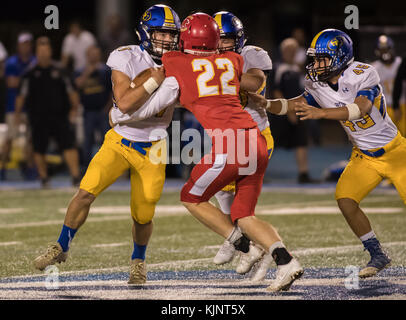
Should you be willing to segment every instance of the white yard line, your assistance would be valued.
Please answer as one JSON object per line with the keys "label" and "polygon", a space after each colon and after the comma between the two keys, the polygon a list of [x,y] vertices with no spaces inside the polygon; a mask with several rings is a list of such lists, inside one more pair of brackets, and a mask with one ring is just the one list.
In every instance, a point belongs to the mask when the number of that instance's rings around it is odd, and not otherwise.
{"label": "white yard line", "polygon": [[[258,215],[280,215],[321,214],[341,214],[337,206],[315,206],[291,207],[287,206],[283,208],[279,207],[279,208],[270,209],[269,206],[258,206],[256,212]],[[95,207],[90,210],[90,214],[110,214],[113,216],[101,217],[90,217],[86,220],[89,222],[114,221],[130,219],[131,212],[129,206],[112,206],[102,207]],[[164,205],[156,207],[155,217],[189,215],[188,211],[181,205]],[[64,222],[61,220],[49,220],[47,221],[40,221],[20,223],[4,224],[0,224],[0,229],[10,229],[24,227],[34,227],[52,225],[57,225]],[[365,214],[378,214],[401,213],[405,211],[405,208],[401,207],[384,207],[380,208],[364,208]],[[58,210],[64,213],[64,207]]]}
{"label": "white yard line", "polygon": [[10,214],[21,213],[25,211],[25,209],[23,208],[0,208],[0,214]]}
{"label": "white yard line", "polygon": [[[270,215],[278,215],[285,214],[289,215],[300,214],[340,214],[340,210],[336,205],[332,206],[320,206],[314,205],[312,206],[304,202],[300,204],[296,203],[283,205],[257,206],[256,211],[257,214]],[[189,214],[185,207],[180,205],[156,205],[155,215],[156,217],[167,216],[174,216],[187,215]],[[129,206],[101,206],[99,207],[92,207],[89,214],[126,214],[130,215],[131,213]],[[398,213],[406,211],[406,209],[401,207],[384,207],[380,208],[362,208],[368,214],[377,214]],[[65,208],[60,208],[58,212],[65,214],[66,210]],[[316,202],[312,204],[317,204]]]}
{"label": "white yard line", "polygon": [[[24,227],[34,227],[52,225],[59,225],[63,223],[63,222],[62,218],[61,220],[50,220],[46,221],[30,222],[23,223],[7,224],[0,224],[0,229],[10,229]],[[105,217],[89,218],[85,221],[90,222],[95,222],[110,221],[129,220],[130,222],[130,218],[128,215],[122,216],[124,215],[116,215],[118,216],[109,217]]]}
{"label": "white yard line", "polygon": [[126,246],[130,244],[127,242],[123,242],[121,243],[110,243],[100,244],[92,245],[91,247],[97,248],[112,247]]}
{"label": "white yard line", "polygon": [[[257,209],[255,214],[272,215],[280,215],[309,214],[342,214],[337,206],[332,207],[328,206],[322,207],[324,206],[316,206],[314,207],[290,207],[274,209]],[[367,214],[377,214],[398,213],[402,212],[406,209],[395,207],[384,207],[382,208],[363,208],[363,211]]]}
{"label": "white yard line", "polygon": [[14,241],[10,242],[0,242],[0,246],[5,246],[18,245],[23,243],[19,241],[18,241]]}

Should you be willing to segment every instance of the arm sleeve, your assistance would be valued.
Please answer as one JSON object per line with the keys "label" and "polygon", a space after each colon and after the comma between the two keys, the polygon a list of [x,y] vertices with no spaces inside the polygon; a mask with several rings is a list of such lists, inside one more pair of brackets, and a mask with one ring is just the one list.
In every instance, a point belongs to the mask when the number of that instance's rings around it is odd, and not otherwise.
{"label": "arm sleeve", "polygon": [[110,70],[116,70],[121,72],[125,74],[129,77],[131,76],[131,70],[129,64],[129,62],[131,58],[127,51],[122,51],[114,50],[114,51],[110,53],[109,57],[106,64],[112,69]]}
{"label": "arm sleeve", "polygon": [[301,95],[306,99],[307,103],[308,104],[314,107],[321,108],[321,107],[314,98],[309,92],[305,90],[303,94]]}
{"label": "arm sleeve", "polygon": [[353,78],[360,84],[359,87],[358,92],[367,89],[375,88],[380,82],[380,78],[378,73],[375,68],[376,67],[370,66],[365,72],[362,79],[357,80],[357,78]]}
{"label": "arm sleeve", "polygon": [[399,67],[397,73],[394,83],[394,86],[392,96],[392,108],[395,109],[399,109],[399,101],[402,94],[403,85],[403,81],[406,80],[406,57],[402,58],[402,62]]}
{"label": "arm sleeve", "polygon": [[166,108],[171,105],[174,104],[178,97],[179,91],[179,85],[175,77],[167,77],[163,82],[156,92],[148,99],[142,107],[130,115],[128,114],[124,114],[117,108],[112,109],[111,117],[113,124],[124,124],[149,118],[153,116]]}
{"label": "arm sleeve", "polygon": [[248,70],[252,68],[257,68],[263,70],[272,70],[273,67],[271,58],[269,56],[268,52],[264,50],[261,48],[256,48],[249,51],[246,56],[244,62],[246,65],[246,70]]}

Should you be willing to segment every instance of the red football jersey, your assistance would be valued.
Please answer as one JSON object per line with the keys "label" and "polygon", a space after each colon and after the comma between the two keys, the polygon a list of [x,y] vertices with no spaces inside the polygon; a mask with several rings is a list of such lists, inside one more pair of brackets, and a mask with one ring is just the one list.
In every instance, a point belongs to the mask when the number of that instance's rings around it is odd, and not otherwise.
{"label": "red football jersey", "polygon": [[256,123],[249,114],[242,107],[239,97],[240,83],[243,67],[243,58],[235,52],[228,52],[207,56],[203,56],[181,53],[183,52],[168,52],[163,55],[162,59],[167,77],[174,76],[179,83],[180,91],[180,103],[186,108],[194,114],[196,118],[205,129],[227,129],[252,128],[256,127]]}

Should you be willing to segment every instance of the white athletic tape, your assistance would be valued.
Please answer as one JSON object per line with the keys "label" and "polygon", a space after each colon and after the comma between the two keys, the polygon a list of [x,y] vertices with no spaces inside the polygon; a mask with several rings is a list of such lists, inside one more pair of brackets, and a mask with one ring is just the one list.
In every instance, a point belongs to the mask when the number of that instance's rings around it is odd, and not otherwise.
{"label": "white athletic tape", "polygon": [[348,110],[349,115],[348,120],[350,121],[358,119],[361,117],[361,112],[357,104],[353,103],[346,105],[346,106]]}
{"label": "white athletic tape", "polygon": [[154,78],[150,77],[143,85],[144,89],[149,93],[147,94],[152,94],[159,86],[159,85],[155,80]]}

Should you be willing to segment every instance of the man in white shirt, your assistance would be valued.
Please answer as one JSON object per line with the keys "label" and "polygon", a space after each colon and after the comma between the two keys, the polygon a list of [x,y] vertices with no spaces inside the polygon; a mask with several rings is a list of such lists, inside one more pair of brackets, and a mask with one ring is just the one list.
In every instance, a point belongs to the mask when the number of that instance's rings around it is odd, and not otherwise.
{"label": "man in white shirt", "polygon": [[70,28],[70,32],[66,36],[63,41],[62,48],[62,63],[65,68],[68,66],[70,58],[73,60],[73,67],[74,71],[82,69],[86,66],[86,52],[89,47],[96,44],[96,40],[93,34],[90,32],[82,29],[80,23],[75,21],[71,23]]}

